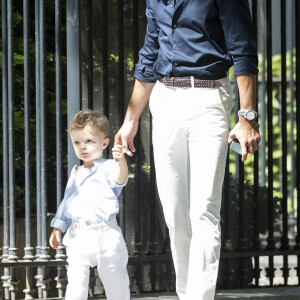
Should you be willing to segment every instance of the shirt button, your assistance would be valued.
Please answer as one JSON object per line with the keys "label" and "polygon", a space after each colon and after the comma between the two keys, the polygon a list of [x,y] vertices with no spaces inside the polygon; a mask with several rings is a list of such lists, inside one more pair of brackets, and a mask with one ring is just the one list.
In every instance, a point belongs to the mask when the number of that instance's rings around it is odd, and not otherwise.
{"label": "shirt button", "polygon": [[176,29],[177,27],[176,23],[175,25],[174,23],[173,28]]}
{"label": "shirt button", "polygon": [[175,49],[175,51],[178,51],[179,50],[176,46]]}
{"label": "shirt button", "polygon": [[171,5],[171,8],[173,8],[173,5]]}
{"label": "shirt button", "polygon": [[175,68],[177,65],[177,63],[174,63]]}

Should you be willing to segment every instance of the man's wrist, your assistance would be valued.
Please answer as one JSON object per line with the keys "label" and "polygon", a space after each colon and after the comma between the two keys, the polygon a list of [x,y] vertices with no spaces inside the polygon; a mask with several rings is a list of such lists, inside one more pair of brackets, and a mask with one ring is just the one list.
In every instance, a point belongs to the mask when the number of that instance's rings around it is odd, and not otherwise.
{"label": "man's wrist", "polygon": [[247,124],[253,127],[254,127],[255,124],[259,129],[259,125],[256,120],[257,119],[251,120],[247,120],[247,119],[243,117],[239,117],[239,123],[243,124]]}
{"label": "man's wrist", "polygon": [[137,123],[139,122],[139,117],[129,116],[127,118],[127,115],[124,119],[124,122],[130,123],[134,123],[132,124]]}
{"label": "man's wrist", "polygon": [[241,117],[242,117],[250,121],[255,120],[257,117],[257,112],[253,109],[240,109],[238,112],[238,116]]}

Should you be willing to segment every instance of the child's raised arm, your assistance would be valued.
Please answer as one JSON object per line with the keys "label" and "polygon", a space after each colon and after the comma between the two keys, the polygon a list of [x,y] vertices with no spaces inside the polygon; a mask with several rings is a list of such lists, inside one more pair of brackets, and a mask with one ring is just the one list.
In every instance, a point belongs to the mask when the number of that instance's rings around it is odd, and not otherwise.
{"label": "child's raised arm", "polygon": [[125,183],[128,177],[128,169],[127,164],[123,150],[122,145],[116,145],[112,150],[112,155],[116,162],[118,162],[118,167],[119,165],[118,171],[116,175],[115,181],[120,185]]}

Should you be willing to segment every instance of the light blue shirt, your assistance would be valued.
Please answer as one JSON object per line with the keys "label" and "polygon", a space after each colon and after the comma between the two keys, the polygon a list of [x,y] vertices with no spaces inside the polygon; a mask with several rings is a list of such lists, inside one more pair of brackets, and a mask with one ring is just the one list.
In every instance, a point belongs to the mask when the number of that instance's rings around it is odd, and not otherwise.
{"label": "light blue shirt", "polygon": [[89,222],[94,223],[101,222],[105,222],[115,217],[115,216],[119,211],[119,206],[118,197],[120,194],[127,181],[121,185],[115,181],[117,168],[117,163],[112,159],[107,159],[101,158],[101,159],[93,162],[94,166],[86,171],[81,170],[80,172],[76,172],[76,164],[72,169],[66,188],[63,201],[61,203],[57,211],[56,215],[51,222],[51,226],[59,229],[65,232],[72,222]]}

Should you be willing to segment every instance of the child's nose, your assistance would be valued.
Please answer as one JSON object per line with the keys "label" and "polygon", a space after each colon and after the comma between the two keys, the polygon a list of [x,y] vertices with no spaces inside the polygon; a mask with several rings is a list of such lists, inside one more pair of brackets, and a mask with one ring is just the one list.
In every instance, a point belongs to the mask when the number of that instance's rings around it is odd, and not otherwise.
{"label": "child's nose", "polygon": [[81,149],[86,149],[86,145],[84,143],[82,144],[81,145]]}

